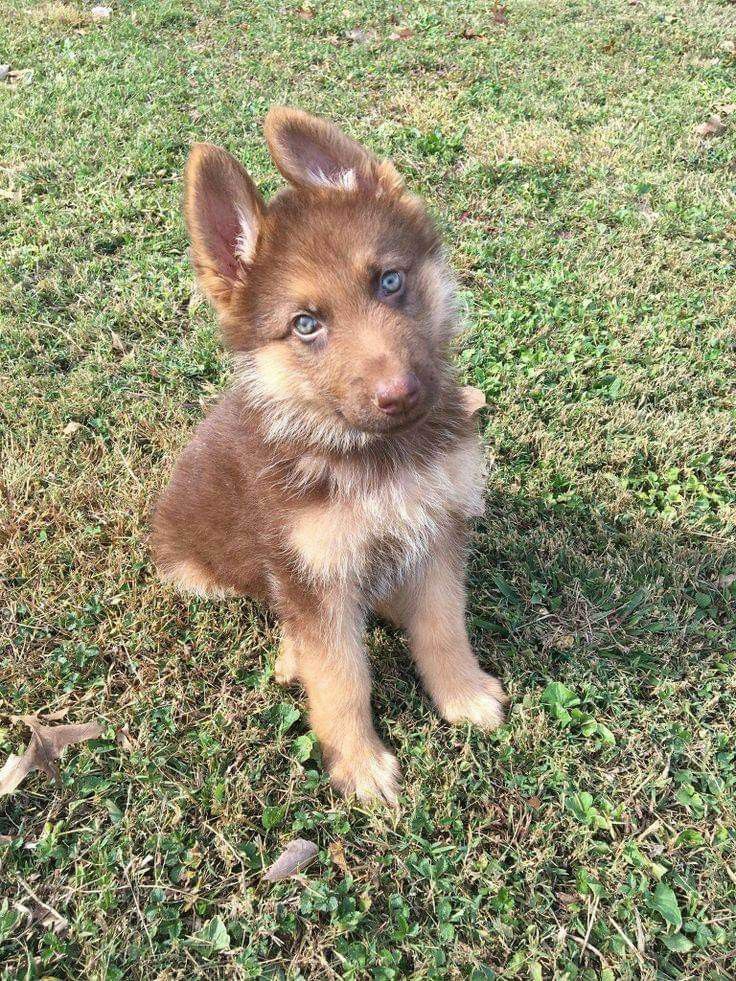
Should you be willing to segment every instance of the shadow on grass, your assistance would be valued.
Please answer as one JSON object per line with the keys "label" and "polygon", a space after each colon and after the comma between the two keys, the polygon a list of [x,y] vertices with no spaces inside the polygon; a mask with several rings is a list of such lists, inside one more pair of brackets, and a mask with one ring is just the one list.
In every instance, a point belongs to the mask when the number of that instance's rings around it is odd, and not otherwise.
{"label": "shadow on grass", "polygon": [[735,638],[733,583],[730,578],[736,570],[736,544],[724,535],[670,526],[648,516],[609,512],[601,505],[576,499],[573,505],[555,506],[522,494],[494,492],[488,497],[486,515],[473,539],[469,567],[469,611],[479,648],[492,664],[507,656],[534,675],[548,675],[561,667],[586,669],[598,661],[602,670],[681,674],[690,658],[716,654]]}

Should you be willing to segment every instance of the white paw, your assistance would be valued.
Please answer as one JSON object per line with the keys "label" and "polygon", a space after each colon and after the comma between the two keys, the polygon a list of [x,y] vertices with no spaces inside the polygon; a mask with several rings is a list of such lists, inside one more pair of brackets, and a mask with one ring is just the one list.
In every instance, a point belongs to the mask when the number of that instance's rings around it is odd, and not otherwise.
{"label": "white paw", "polygon": [[440,712],[445,719],[452,723],[464,723],[469,722],[478,727],[487,730],[495,729],[503,723],[505,718],[505,709],[508,699],[499,680],[480,671],[477,676],[454,689],[442,693],[436,700]]}
{"label": "white paw", "polygon": [[329,767],[331,781],[338,791],[347,797],[355,796],[362,801],[380,800],[391,806],[395,806],[398,802],[400,771],[397,758],[376,740],[376,744],[365,743],[350,753],[342,753],[331,761]]}
{"label": "white paw", "polygon": [[274,667],[274,677],[277,682],[282,685],[288,685],[293,684],[298,681],[298,672],[297,659],[291,644],[284,639],[281,645]]}

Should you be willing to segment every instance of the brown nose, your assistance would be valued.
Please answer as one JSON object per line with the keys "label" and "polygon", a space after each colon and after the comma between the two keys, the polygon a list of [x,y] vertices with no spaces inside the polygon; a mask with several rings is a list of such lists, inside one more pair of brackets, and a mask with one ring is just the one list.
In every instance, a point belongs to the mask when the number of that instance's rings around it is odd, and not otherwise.
{"label": "brown nose", "polygon": [[375,391],[375,400],[378,407],[387,414],[393,415],[408,411],[416,405],[419,400],[421,392],[421,386],[418,378],[412,371],[396,377],[390,380],[378,384]]}

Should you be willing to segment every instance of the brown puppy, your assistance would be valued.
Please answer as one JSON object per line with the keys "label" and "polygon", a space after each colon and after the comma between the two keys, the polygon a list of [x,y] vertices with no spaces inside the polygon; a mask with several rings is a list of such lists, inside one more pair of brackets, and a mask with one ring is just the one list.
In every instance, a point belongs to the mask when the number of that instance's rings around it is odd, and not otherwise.
{"label": "brown puppy", "polygon": [[399,774],[396,759],[382,744],[372,725],[369,668],[363,639],[366,614],[373,609],[407,629],[412,654],[427,690],[445,719],[492,728],[502,722],[505,697],[499,682],[481,670],[469,644],[465,626],[464,555],[466,519],[482,512],[482,451],[471,417],[449,363],[449,347],[456,321],[453,284],[436,231],[421,202],[406,191],[396,170],[322,120],[295,110],[273,108],[265,121],[266,140],[276,165],[290,184],[266,205],[245,170],[227,152],[205,143],[194,146],[185,173],[185,211],[196,271],[237,360],[237,383],[202,423],[181,458],[156,512],[152,542],[161,575],[185,589],[205,596],[248,595],[268,601],[280,616],[284,638],[275,673],[279,681],[301,680],[308,694],[312,721],[334,784],[344,793],[395,801]]}

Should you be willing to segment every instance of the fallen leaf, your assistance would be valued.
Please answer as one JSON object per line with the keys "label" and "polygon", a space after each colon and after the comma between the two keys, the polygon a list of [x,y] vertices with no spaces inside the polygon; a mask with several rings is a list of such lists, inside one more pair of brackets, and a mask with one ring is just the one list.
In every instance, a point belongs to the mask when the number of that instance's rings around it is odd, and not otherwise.
{"label": "fallen leaf", "polygon": [[297,11],[297,16],[304,20],[310,20],[315,17],[315,13],[313,9],[305,5]]}
{"label": "fallen leaf", "polygon": [[335,841],[330,844],[328,850],[330,856],[333,862],[347,875],[350,871],[346,859],[343,844],[339,841]]}
{"label": "fallen leaf", "polygon": [[408,40],[414,36],[414,31],[408,28],[401,28],[391,33],[388,37],[392,40]]}
{"label": "fallen leaf", "polygon": [[471,416],[475,414],[479,410],[486,405],[486,399],[484,393],[479,389],[472,386],[464,386],[461,391],[463,402],[466,409]]}
{"label": "fallen leaf", "polygon": [[65,748],[70,745],[99,737],[104,729],[97,723],[69,724],[50,727],[42,723],[37,716],[14,717],[13,721],[21,721],[31,729],[31,738],[22,757],[12,754],[0,771],[0,796],[13,792],[30,772],[38,768],[59,785],[61,781],[59,770],[56,763]]}
{"label": "fallen leaf", "polygon": [[48,930],[62,936],[68,931],[68,920],[55,910],[34,899],[27,903],[16,903],[16,908],[27,915],[30,922],[39,924],[43,929]]}
{"label": "fallen leaf", "polygon": [[541,805],[541,799],[537,796],[533,796],[529,798],[528,797],[527,802],[528,806],[534,810],[538,810]]}
{"label": "fallen leaf", "polygon": [[30,84],[33,79],[33,69],[24,69],[22,70],[10,70],[5,77],[5,81],[13,88]]}
{"label": "fallen leaf", "polygon": [[32,768],[31,762],[27,758],[11,754],[0,771],[0,795],[7,794],[15,790]]}
{"label": "fallen leaf", "polygon": [[461,33],[461,37],[467,40],[478,39],[482,39],[486,36],[484,34],[472,27],[466,26]]}
{"label": "fallen leaf", "polygon": [[496,23],[503,25],[507,24],[508,20],[506,6],[497,3],[493,11],[493,18]]}
{"label": "fallen leaf", "polygon": [[64,427],[63,434],[67,436],[71,436],[75,434],[82,428],[82,424],[75,421],[71,421]]}
{"label": "fallen leaf", "polygon": [[578,895],[563,892],[557,893],[557,898],[562,904],[567,905],[571,905],[580,902]]}
{"label": "fallen leaf", "polygon": [[130,738],[129,728],[127,723],[117,730],[115,737],[116,744],[124,751],[129,752],[134,749],[134,745]]}
{"label": "fallen leaf", "polygon": [[316,856],[318,852],[317,845],[304,839],[298,838],[289,843],[276,860],[265,873],[263,877],[265,881],[276,882],[291,877],[306,867]]}
{"label": "fallen leaf", "polygon": [[99,5],[92,8],[90,12],[93,19],[99,21],[103,21],[109,19],[112,13],[112,8],[105,6]]}
{"label": "fallen leaf", "polygon": [[116,353],[121,354],[125,354],[126,350],[126,346],[121,338],[116,332],[111,330],[111,344],[112,348]]}
{"label": "fallen leaf", "polygon": [[49,713],[43,710],[41,714],[46,721],[58,721],[66,717],[69,711],[69,706]]}
{"label": "fallen leaf", "polygon": [[726,127],[720,115],[715,114],[710,116],[708,120],[695,128],[695,134],[704,139],[710,139],[722,135]]}
{"label": "fallen leaf", "polygon": [[359,28],[355,28],[345,32],[345,36],[350,40],[357,44],[361,44],[365,45],[370,43],[375,37],[375,32],[371,31],[367,31]]}

